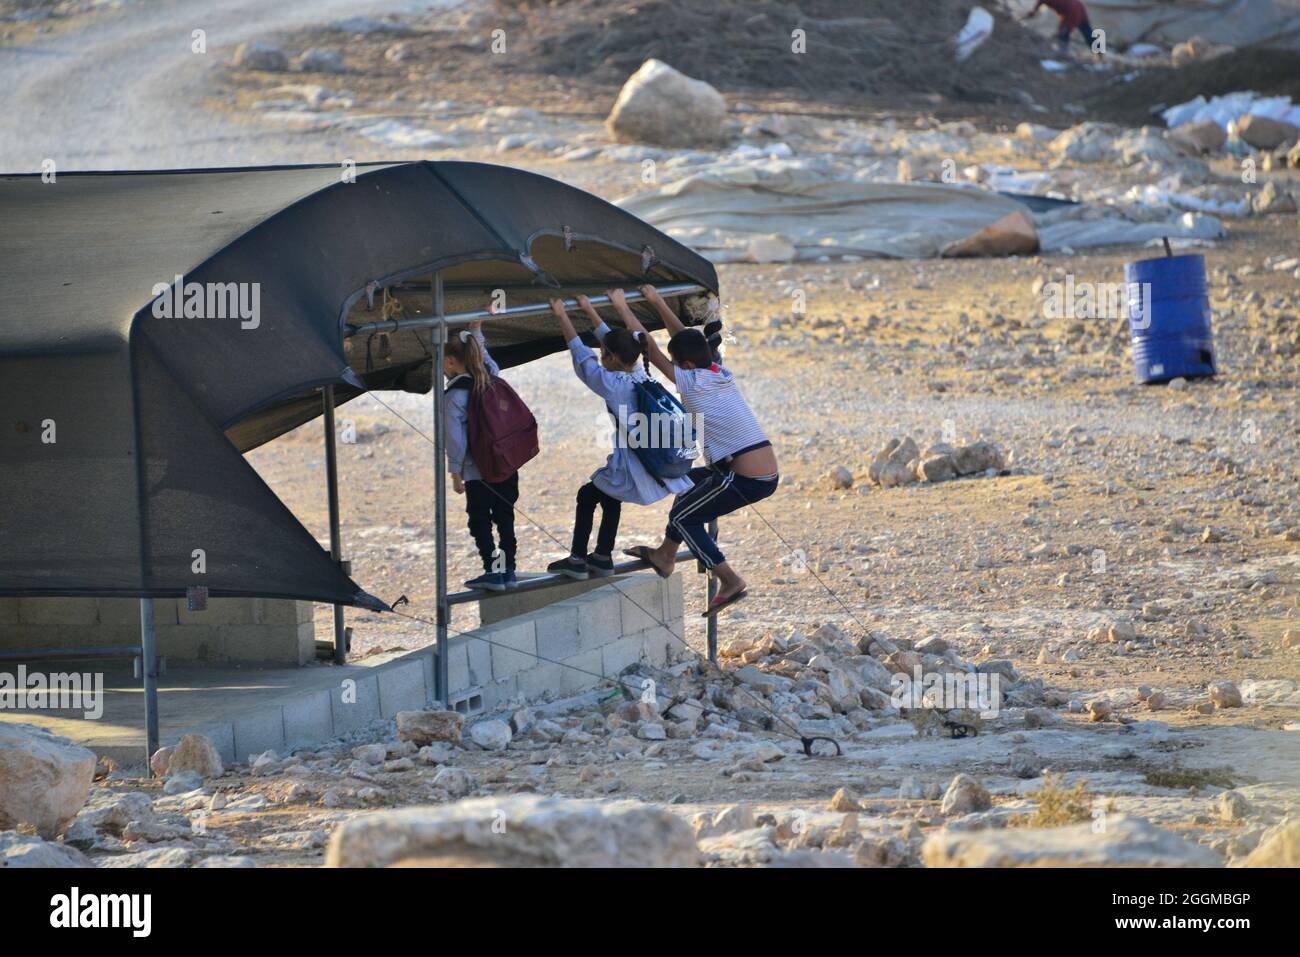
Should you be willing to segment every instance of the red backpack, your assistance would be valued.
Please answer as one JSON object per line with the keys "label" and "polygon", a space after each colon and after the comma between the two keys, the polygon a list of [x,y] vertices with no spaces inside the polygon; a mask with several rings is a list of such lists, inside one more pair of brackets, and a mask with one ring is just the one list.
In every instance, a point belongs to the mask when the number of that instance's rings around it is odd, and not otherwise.
{"label": "red backpack", "polygon": [[481,392],[474,392],[471,378],[464,383],[469,390],[468,417],[469,452],[483,479],[494,483],[506,480],[527,462],[539,454],[538,428],[535,418],[525,403],[505,380],[493,375],[489,387]]}

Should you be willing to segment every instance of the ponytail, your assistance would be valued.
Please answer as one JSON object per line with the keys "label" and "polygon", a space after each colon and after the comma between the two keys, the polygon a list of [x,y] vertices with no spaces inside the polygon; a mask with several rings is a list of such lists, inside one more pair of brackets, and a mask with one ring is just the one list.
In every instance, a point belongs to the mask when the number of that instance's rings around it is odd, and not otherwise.
{"label": "ponytail", "polygon": [[634,337],[640,349],[642,360],[646,374],[650,375],[650,362],[649,345],[647,339],[647,334],[643,331],[638,331],[634,333]]}
{"label": "ponytail", "polygon": [[460,361],[472,377],[474,382],[473,389],[474,393],[481,393],[491,386],[491,377],[484,360],[482,351],[477,336],[467,330],[461,330],[456,338],[451,339],[445,346],[447,353]]}

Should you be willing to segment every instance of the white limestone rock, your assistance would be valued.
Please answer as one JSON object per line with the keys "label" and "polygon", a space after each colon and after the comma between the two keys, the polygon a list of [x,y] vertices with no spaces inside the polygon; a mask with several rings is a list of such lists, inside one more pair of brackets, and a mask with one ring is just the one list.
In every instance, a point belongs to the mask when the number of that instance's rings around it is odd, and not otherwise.
{"label": "white limestone rock", "polygon": [[468,800],[441,807],[418,807],[363,815],[346,821],[333,832],[327,853],[327,867],[384,867],[403,863],[436,866],[653,867],[686,867],[698,864],[698,849],[688,823],[665,809],[630,801],[606,802],[523,795]]}
{"label": "white limestone rock", "polygon": [[97,759],[93,752],[37,726],[19,723],[0,723],[0,829],[14,829],[23,824],[31,825],[42,838],[54,838],[65,830],[85,804],[93,777]]}

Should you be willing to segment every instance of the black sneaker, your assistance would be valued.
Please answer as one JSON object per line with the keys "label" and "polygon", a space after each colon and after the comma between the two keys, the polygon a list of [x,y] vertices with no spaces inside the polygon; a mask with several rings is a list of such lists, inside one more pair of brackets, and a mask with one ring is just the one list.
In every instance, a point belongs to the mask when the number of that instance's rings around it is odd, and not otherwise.
{"label": "black sneaker", "polygon": [[576,580],[584,580],[588,578],[588,571],[587,562],[571,555],[563,559],[550,563],[547,567],[547,571],[553,574],[561,574]]}
{"label": "black sneaker", "polygon": [[503,573],[489,572],[464,582],[466,588],[477,590],[504,591],[506,586]]}
{"label": "black sneaker", "polygon": [[507,590],[513,589],[518,587],[518,579],[515,569],[510,569],[503,573],[503,583]]}
{"label": "black sneaker", "polygon": [[614,564],[611,557],[601,557],[594,554],[588,554],[585,560],[588,572],[591,576],[598,577],[608,577],[614,575]]}

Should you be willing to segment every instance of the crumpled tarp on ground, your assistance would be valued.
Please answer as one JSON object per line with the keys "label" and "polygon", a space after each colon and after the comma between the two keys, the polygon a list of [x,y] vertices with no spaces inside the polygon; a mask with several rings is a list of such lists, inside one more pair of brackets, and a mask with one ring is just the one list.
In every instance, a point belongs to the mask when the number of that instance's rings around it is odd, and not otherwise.
{"label": "crumpled tarp on ground", "polygon": [[1133,222],[1106,208],[1069,204],[1036,213],[1012,198],[971,186],[873,181],[792,161],[771,160],[755,162],[725,162],[666,186],[620,200],[619,205],[716,262],[752,261],[751,241],[776,234],[792,243],[800,260],[845,256],[872,258],[932,258],[1016,212],[1031,214],[1043,250],[1145,242],[1154,237],[1211,239],[1222,235],[1222,225],[1213,217],[1170,210],[1168,219]]}

